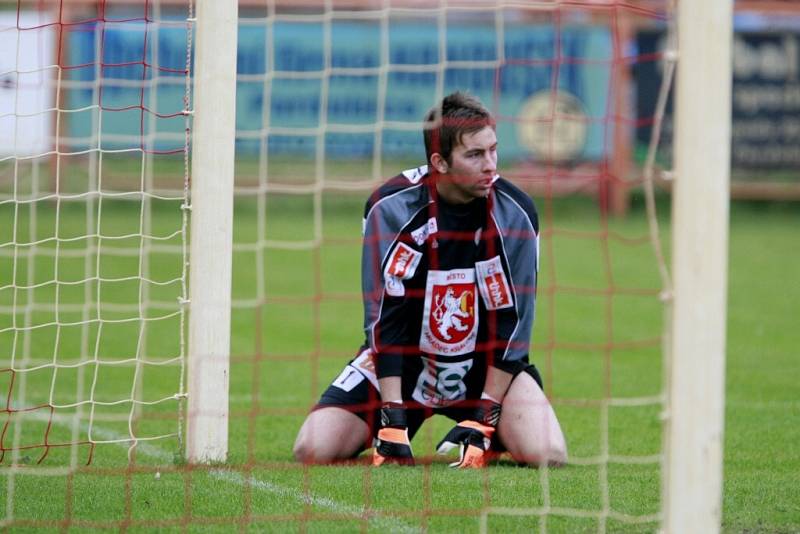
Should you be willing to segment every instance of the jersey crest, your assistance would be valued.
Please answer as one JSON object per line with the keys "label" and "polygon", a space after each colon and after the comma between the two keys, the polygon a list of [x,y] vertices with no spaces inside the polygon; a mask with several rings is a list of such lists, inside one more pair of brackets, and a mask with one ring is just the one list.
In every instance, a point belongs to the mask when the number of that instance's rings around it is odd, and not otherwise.
{"label": "jersey crest", "polygon": [[429,270],[427,280],[424,307],[422,328],[420,340],[420,349],[426,353],[451,356],[464,354],[474,351],[477,336],[478,324],[475,278],[475,271],[471,269],[455,269],[448,271]]}

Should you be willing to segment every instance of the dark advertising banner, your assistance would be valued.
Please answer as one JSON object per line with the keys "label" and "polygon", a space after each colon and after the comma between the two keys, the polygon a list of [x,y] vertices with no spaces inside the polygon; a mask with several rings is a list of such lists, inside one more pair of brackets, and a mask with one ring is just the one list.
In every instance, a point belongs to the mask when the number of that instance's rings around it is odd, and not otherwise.
{"label": "dark advertising banner", "polygon": [[[734,169],[800,169],[800,33],[784,32],[738,32],[734,36],[732,106],[732,165]],[[649,141],[650,127],[646,119],[652,117],[656,104],[661,77],[662,64],[657,61],[639,63],[634,70],[637,98],[637,115],[643,125],[637,129],[637,146],[646,146]],[[649,54],[663,49],[664,34],[659,32],[642,32],[637,35],[638,54]],[[673,127],[670,102],[669,115],[665,120],[663,135],[665,149],[669,149]]]}

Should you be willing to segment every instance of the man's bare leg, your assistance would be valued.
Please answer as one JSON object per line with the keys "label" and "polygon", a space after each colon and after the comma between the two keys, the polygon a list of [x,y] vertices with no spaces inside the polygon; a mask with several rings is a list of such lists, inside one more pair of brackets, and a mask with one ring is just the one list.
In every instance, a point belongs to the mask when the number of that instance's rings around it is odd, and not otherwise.
{"label": "man's bare leg", "polygon": [[298,433],[293,449],[294,456],[299,461],[306,463],[327,463],[338,460],[348,459],[352,457],[367,444],[369,437],[369,427],[363,420],[356,415],[344,409],[336,407],[326,407],[314,411],[309,414]]}
{"label": "man's bare leg", "polygon": [[514,378],[503,401],[501,416],[498,426],[498,436],[515,461],[535,466],[564,464],[567,460],[567,449],[564,436],[559,423],[551,405],[539,386],[529,374],[522,372]]}

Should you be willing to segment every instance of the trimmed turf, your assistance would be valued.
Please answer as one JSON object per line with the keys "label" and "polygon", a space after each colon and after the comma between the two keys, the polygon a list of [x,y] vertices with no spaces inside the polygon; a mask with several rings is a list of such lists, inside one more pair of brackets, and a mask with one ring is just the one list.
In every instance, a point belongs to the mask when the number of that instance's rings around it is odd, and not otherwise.
{"label": "trimmed turf", "polygon": [[[559,470],[532,470],[505,462],[481,472],[458,472],[438,460],[410,469],[368,467],[364,464],[307,468],[291,461],[291,442],[307,410],[360,343],[359,240],[363,194],[328,193],[318,196],[269,195],[264,206],[244,197],[237,202],[235,240],[241,246],[234,255],[234,309],[232,333],[230,459],[226,465],[193,469],[175,460],[180,443],[173,437],[141,443],[129,464],[127,447],[111,444],[51,447],[89,439],[89,408],[59,408],[51,418],[48,404],[66,405],[89,396],[106,404],[96,406],[91,437],[95,442],[129,436],[130,404],[113,402],[129,398],[136,365],[93,365],[53,369],[47,362],[79,362],[81,353],[118,363],[135,354],[140,322],[43,327],[24,335],[0,334],[1,359],[15,354],[15,368],[44,365],[25,373],[0,372],[2,445],[31,445],[17,454],[7,450],[0,471],[0,520],[15,530],[87,530],[96,529],[229,531],[233,527],[257,531],[351,532],[355,530],[461,532],[479,530],[483,520],[492,532],[526,532],[544,527],[551,532],[652,532],[658,526],[661,434],[658,403],[609,407],[605,399],[648,399],[661,393],[661,312],[658,274],[639,200],[627,219],[606,221],[588,198],[538,202],[543,227],[542,262],[533,357],[543,373],[566,434],[573,464]],[[800,211],[793,205],[734,204],[731,215],[724,511],[725,532],[792,532],[800,529],[800,416],[797,318],[800,286],[795,277],[800,258],[796,229]],[[138,238],[98,242],[62,241],[59,262],[46,254],[56,243],[41,243],[28,260],[29,247],[0,256],[0,307],[15,305],[29,314],[0,312],[0,328],[55,321],[54,311],[31,306],[58,298],[62,304],[98,301],[98,285],[41,284],[58,276],[62,283],[98,273],[109,281],[99,283],[102,303],[135,304],[142,287],[123,278],[141,273],[139,258],[102,253],[106,246],[138,247]],[[35,213],[0,203],[0,245],[16,239],[18,244],[57,235],[63,239],[87,233],[87,216],[104,236],[139,232],[139,203],[107,200],[101,213],[80,203],[41,203]],[[172,252],[152,252],[148,277],[171,284],[149,286],[149,299],[169,304],[180,294],[180,256]],[[171,400],[143,408],[132,429],[137,436],[155,436],[176,431],[178,405]],[[139,365],[142,399],[163,399],[178,390],[180,366]],[[178,316],[148,323],[144,353],[165,360],[179,353]],[[176,203],[154,202],[150,233],[166,236],[181,225]],[[131,317],[139,312],[92,305],[59,314],[59,323],[80,322],[100,314],[105,320]],[[434,418],[414,440],[415,454],[428,458],[449,421]],[[70,258],[63,251],[101,245],[101,256]],[[179,309],[165,304],[146,310],[149,317]],[[285,249],[286,241],[308,241],[308,248]],[[12,279],[19,286],[38,286],[24,291],[7,287]]]}

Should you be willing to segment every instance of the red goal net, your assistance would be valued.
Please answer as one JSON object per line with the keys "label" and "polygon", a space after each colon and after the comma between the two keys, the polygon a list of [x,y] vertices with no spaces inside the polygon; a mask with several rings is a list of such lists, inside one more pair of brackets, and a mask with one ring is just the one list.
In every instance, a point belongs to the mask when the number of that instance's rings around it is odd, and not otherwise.
{"label": "red goal net", "polygon": [[[187,371],[188,258],[191,170],[195,4],[190,0],[0,2],[0,488],[0,525],[12,528],[239,528],[315,530],[652,530],[660,520],[661,414],[663,407],[661,279],[642,190],[646,147],[636,145],[636,130],[657,127],[656,110],[637,107],[634,69],[662,64],[663,53],[638,50],[637,31],[667,28],[668,2],[580,1],[569,2],[465,1],[240,2],[238,30],[233,305],[228,404],[230,409],[228,462],[210,467],[183,462]],[[450,469],[434,447],[455,423],[438,414],[426,421],[412,441],[416,468],[370,467],[370,451],[348,461],[318,467],[295,461],[291,447],[305,418],[364,343],[361,265],[364,206],[372,191],[391,177],[424,164],[423,117],[434,103],[457,89],[478,97],[496,118],[497,173],[535,203],[538,279],[519,288],[536,299],[529,354],[566,437],[569,459],[564,468],[522,468],[508,455],[477,472]],[[451,293],[451,315],[492,300]],[[427,307],[446,304],[444,292]]]}

